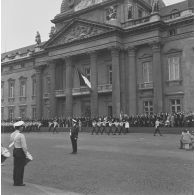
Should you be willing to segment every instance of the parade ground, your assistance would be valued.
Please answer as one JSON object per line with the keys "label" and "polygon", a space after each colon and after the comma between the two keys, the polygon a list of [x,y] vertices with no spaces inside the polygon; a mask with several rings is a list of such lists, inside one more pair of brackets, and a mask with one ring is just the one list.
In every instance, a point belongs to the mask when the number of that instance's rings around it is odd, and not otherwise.
{"label": "parade ground", "polygon": [[[4,195],[100,195],[193,195],[194,177],[194,162],[193,151],[188,151],[179,149],[179,141],[180,135],[168,134],[153,136],[153,134],[137,133],[131,133],[127,135],[91,135],[88,133],[80,133],[78,141],[78,154],[70,154],[72,151],[71,143],[68,132],[61,132],[54,134],[47,132],[38,133],[25,133],[26,138],[29,151],[33,154],[34,160],[25,167],[24,178],[25,187],[13,186],[12,176],[13,168],[13,156],[5,161],[5,165],[1,167],[1,194]],[[3,146],[8,146],[9,134],[2,134],[1,138]]]}

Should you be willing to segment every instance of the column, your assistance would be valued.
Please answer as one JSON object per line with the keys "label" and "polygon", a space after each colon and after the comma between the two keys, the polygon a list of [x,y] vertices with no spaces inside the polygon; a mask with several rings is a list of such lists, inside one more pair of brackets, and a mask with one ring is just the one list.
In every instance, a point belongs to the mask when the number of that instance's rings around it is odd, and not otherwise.
{"label": "column", "polygon": [[114,47],[112,48],[111,49],[112,65],[112,103],[113,117],[115,117],[119,118],[120,116],[121,107],[120,102],[120,78],[119,61],[119,48]]}
{"label": "column", "polygon": [[136,67],[135,52],[135,48],[133,47],[129,47],[128,50],[128,113],[129,115],[133,115],[137,114],[137,89],[136,82],[137,84],[136,78],[137,80],[136,76],[137,72],[136,71]]}
{"label": "column", "polygon": [[67,89],[66,88],[66,64],[64,59],[63,70],[63,90]]}
{"label": "column", "polygon": [[[64,59],[63,70],[63,90],[66,95],[66,64]],[[63,116],[66,116],[66,111],[65,113],[66,109],[66,102],[65,104],[66,99],[64,99],[64,104],[63,108],[64,106],[63,111]]]}
{"label": "column", "polygon": [[56,108],[57,104],[56,106],[57,103],[55,95],[56,85],[56,65],[54,61],[49,61],[48,63],[49,67],[50,83],[50,91],[49,95],[50,111],[50,118],[55,118],[56,116]]}
{"label": "column", "polygon": [[43,68],[40,67],[36,68],[36,115],[37,119],[42,119],[42,106],[43,108],[42,101],[43,94],[42,91],[42,69]]}
{"label": "column", "polygon": [[97,53],[94,51],[90,53],[90,57],[91,71],[91,88],[92,86],[91,93],[91,117],[97,117],[98,115],[98,78],[97,61]]}
{"label": "column", "polygon": [[152,46],[153,56],[153,77],[154,95],[153,103],[154,107],[154,112],[158,113],[163,111],[163,102],[162,79],[162,74],[161,57],[161,52],[160,43],[156,42],[151,45]]}
{"label": "column", "polygon": [[66,109],[65,111],[66,117],[72,117],[73,115],[73,99],[72,95],[73,79],[73,74],[72,61],[71,57],[67,57],[65,58],[66,66],[66,101],[65,106],[66,104]]}
{"label": "column", "polygon": [[125,49],[121,50],[120,57],[120,81],[121,97],[121,111],[124,113],[126,113],[126,83],[125,70],[126,72],[125,67],[125,50],[123,50]]}

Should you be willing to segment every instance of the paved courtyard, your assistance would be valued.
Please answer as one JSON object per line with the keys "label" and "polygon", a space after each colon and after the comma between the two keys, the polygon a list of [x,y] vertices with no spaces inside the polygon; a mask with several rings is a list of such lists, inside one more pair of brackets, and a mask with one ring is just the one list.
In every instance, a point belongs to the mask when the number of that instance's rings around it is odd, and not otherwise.
{"label": "paved courtyard", "polygon": [[[80,133],[78,143],[78,155],[71,155],[71,144],[68,133],[61,132],[57,134],[47,133],[35,133],[25,134],[26,136],[28,147],[35,160],[26,166],[24,180],[26,187],[16,187],[12,186],[13,157],[11,157],[5,162],[5,166],[1,167],[2,175],[2,195],[43,195],[47,194],[52,195],[193,195],[194,173],[193,151],[179,150],[179,135],[174,135],[154,136],[151,134],[142,134],[114,135],[110,136],[106,135],[92,135],[85,133]],[[8,145],[9,134],[2,134],[2,144]]]}

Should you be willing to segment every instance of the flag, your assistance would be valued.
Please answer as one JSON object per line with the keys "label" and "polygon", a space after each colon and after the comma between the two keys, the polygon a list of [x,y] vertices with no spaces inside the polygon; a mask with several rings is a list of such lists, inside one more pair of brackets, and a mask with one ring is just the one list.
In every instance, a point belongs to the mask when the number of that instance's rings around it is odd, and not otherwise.
{"label": "flag", "polygon": [[86,85],[90,90],[91,88],[91,84],[87,77],[85,76],[77,69],[79,77],[80,83],[81,86]]}

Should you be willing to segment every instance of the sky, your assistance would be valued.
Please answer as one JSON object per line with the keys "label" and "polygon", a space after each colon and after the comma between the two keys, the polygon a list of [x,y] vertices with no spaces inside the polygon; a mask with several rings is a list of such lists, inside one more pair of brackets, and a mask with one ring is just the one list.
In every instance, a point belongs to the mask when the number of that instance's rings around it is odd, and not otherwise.
{"label": "sky", "polygon": [[[30,45],[35,44],[35,35],[38,30],[41,36],[41,40],[44,41],[48,40],[51,26],[54,26],[51,21],[56,15],[60,13],[60,7],[63,0],[1,0],[1,53],[2,53]],[[164,0],[165,4],[168,5],[183,1],[184,0]]]}

